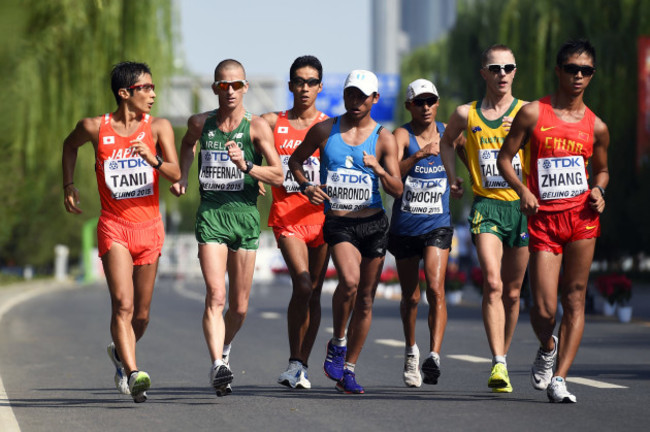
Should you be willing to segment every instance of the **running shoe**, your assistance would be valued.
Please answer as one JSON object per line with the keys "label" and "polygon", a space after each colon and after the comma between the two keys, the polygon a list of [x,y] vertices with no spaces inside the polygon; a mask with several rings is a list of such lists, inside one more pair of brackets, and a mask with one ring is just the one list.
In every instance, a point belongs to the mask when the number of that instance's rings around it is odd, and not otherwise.
{"label": "running shoe", "polygon": [[233,375],[229,368],[227,364],[222,364],[217,366],[213,366],[210,371],[210,383],[215,390],[218,397],[224,396],[228,394],[227,387],[233,380]]}
{"label": "running shoe", "polygon": [[[222,354],[222,359],[225,365],[230,369],[229,362],[229,354]],[[222,394],[227,395],[232,394],[233,391],[232,390],[231,384],[227,384],[224,390],[224,393]]]}
{"label": "running shoe", "polygon": [[502,363],[495,363],[492,369],[490,376],[488,380],[488,387],[493,388],[507,388],[510,382],[506,365]]}
{"label": "running shoe", "polygon": [[407,387],[420,387],[422,383],[422,380],[419,369],[419,354],[415,354],[411,355],[406,355],[404,364],[403,373],[403,378],[404,382]]}
{"label": "running shoe", "polygon": [[335,381],[340,381],[343,377],[343,370],[345,362],[345,358],[347,350],[347,346],[334,346],[330,340],[327,345],[327,353],[323,368],[326,376]]}
{"label": "running shoe", "polygon": [[336,385],[336,389],[340,392],[347,394],[361,394],[365,393],[363,387],[356,383],[355,373],[350,371],[346,369],[343,373],[342,379],[338,381]]}
{"label": "running shoe", "polygon": [[311,389],[312,385],[308,378],[308,368],[303,365],[302,364],[302,369],[301,373],[296,382],[295,388],[302,389]]}
{"label": "running shoe", "polygon": [[571,394],[567,389],[565,380],[561,377],[556,376],[552,378],[548,387],[547,388],[547,394],[548,398],[551,403],[576,403],[577,399],[575,395]]}
{"label": "running shoe", "polygon": [[429,355],[422,365],[421,369],[424,376],[423,381],[425,384],[436,385],[439,377],[441,373],[440,368],[440,361],[439,357],[435,357],[431,355]]}
{"label": "running shoe", "polygon": [[141,403],[147,401],[147,397],[146,390],[150,389],[151,383],[150,376],[146,372],[142,371],[136,371],[132,373],[131,372],[128,382],[129,389],[132,397],[135,403]]}
{"label": "running shoe", "polygon": [[107,352],[109,357],[114,365],[116,371],[115,372],[114,379],[115,385],[119,393],[126,395],[129,395],[130,393],[127,377],[123,366],[120,360],[118,359],[115,345],[112,341],[107,347]]}
{"label": "running shoe", "polygon": [[292,388],[296,388],[297,380],[303,375],[302,368],[302,364],[297,361],[290,361],[286,371],[281,374],[278,379],[278,383],[286,386]]}
{"label": "running shoe", "polygon": [[553,370],[557,356],[558,337],[552,336],[554,343],[553,351],[549,352],[544,351],[541,346],[538,350],[533,364],[531,370],[531,383],[534,388],[538,390],[545,390],[549,385],[553,376]]}
{"label": "running shoe", "polygon": [[508,383],[506,387],[498,388],[492,388],[492,393],[512,393],[513,389],[513,388],[509,380],[508,379]]}

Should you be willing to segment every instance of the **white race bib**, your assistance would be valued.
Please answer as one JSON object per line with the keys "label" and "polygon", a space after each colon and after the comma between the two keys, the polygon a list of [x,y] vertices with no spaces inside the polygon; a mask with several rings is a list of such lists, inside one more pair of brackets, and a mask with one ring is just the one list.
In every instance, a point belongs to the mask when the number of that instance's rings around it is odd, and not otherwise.
{"label": "white race bib", "polygon": [[217,191],[241,191],[244,187],[244,173],[231,161],[227,151],[213,150],[202,149],[201,154],[202,162],[199,174],[199,179],[201,186],[204,190]]}
{"label": "white race bib", "polygon": [[[287,193],[293,193],[300,192],[299,185],[295,180],[288,166],[290,155],[281,155],[282,167],[284,175],[283,187],[284,187]],[[320,162],[318,158],[311,156],[303,162],[303,169],[308,182],[317,183],[320,175]]]}
{"label": "white race bib", "polygon": [[108,159],[104,161],[104,171],[105,183],[111,192],[114,199],[118,199],[136,198],[154,195],[154,183],[153,168],[138,155],[134,157],[118,159]]}
{"label": "white race bib", "polygon": [[407,176],[404,186],[404,191],[402,195],[401,211],[415,214],[443,214],[443,206],[442,197],[447,187],[447,178],[424,179]]}
{"label": "white race bib", "polygon": [[[482,187],[486,189],[503,188],[509,188],[510,186],[500,174],[496,163],[499,152],[497,149],[479,149],[478,159],[481,173],[482,183]],[[522,171],[519,153],[516,153],[512,160],[512,165],[520,181],[522,180]]]}
{"label": "white race bib", "polygon": [[550,200],[568,198],[574,197],[580,195],[588,190],[586,171],[584,163],[584,159],[580,156],[568,156],[564,157],[539,158],[537,163],[539,194],[541,200]]}
{"label": "white race bib", "polygon": [[330,198],[330,206],[332,210],[344,210],[357,211],[367,207],[371,204],[372,198],[372,180],[370,175],[363,172],[351,169],[340,168],[336,171],[329,171],[327,178],[327,193]]}

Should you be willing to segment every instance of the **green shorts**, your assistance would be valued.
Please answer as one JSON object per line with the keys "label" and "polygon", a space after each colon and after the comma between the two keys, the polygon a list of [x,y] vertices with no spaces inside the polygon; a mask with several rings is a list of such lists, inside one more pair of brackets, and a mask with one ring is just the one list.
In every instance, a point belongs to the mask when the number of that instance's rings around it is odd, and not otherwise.
{"label": "green shorts", "polygon": [[260,218],[258,209],[254,207],[232,208],[214,208],[214,205],[208,202],[200,205],[196,215],[195,234],[198,244],[215,243],[226,244],[228,248],[235,251],[239,249],[248,250],[257,250],[259,246],[260,228]]}
{"label": "green shorts", "polygon": [[521,247],[528,246],[529,240],[527,225],[527,219],[520,209],[520,201],[505,201],[481,197],[476,197],[473,203],[468,219],[470,226],[470,230],[471,234],[490,233],[495,235],[508,247]]}

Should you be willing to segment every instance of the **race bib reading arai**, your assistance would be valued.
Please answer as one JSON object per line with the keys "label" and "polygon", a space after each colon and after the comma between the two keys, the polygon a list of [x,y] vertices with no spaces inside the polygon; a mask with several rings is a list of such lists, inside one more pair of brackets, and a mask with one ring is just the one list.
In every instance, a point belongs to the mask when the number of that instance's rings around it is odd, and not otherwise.
{"label": "race bib reading arai", "polygon": [[[287,193],[293,193],[300,192],[299,186],[288,167],[288,162],[291,155],[281,155],[282,166],[284,177],[283,186]],[[303,162],[303,171],[308,181],[313,183],[319,178],[320,172],[320,162],[318,158],[311,156]]]}

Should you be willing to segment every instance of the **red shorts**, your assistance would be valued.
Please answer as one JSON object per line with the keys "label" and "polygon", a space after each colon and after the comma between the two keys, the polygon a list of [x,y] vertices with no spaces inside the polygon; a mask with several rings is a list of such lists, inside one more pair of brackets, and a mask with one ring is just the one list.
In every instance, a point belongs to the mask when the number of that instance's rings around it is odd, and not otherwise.
{"label": "red shorts", "polygon": [[281,226],[273,226],[273,231],[277,242],[281,236],[289,238],[296,238],[304,242],[308,247],[313,248],[321,246],[324,242],[323,233],[323,225],[298,225],[279,227]]}
{"label": "red shorts", "polygon": [[106,212],[102,211],[97,228],[98,248],[100,257],[109,251],[113,242],[120,244],[127,248],[132,256],[134,265],[152,264],[160,257],[165,235],[164,228],[161,217],[139,223],[134,223],[121,218]]}
{"label": "red shorts", "polygon": [[530,238],[529,249],[531,252],[536,251],[546,251],[558,254],[563,252],[563,246],[574,241],[585,239],[595,238],[600,236],[600,227],[599,214],[588,206],[588,202],[585,202],[584,206],[578,206],[567,210],[555,212],[540,212],[534,215],[528,217],[528,229]]}

